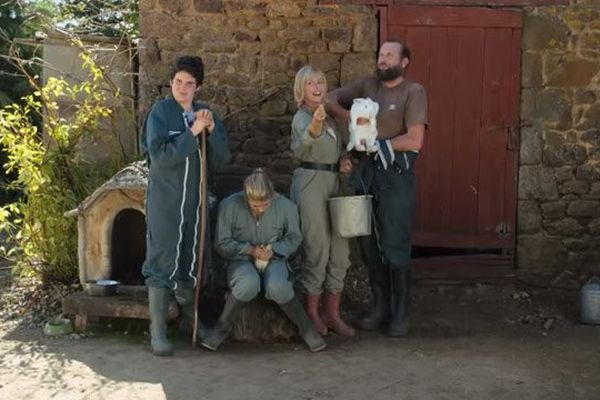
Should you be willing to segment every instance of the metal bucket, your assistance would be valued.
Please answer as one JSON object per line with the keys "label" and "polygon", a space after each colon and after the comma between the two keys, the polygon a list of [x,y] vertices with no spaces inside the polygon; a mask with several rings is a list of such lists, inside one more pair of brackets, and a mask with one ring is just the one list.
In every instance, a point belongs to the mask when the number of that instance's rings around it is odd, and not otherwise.
{"label": "metal bucket", "polygon": [[335,235],[346,238],[369,235],[371,234],[372,216],[372,195],[360,195],[357,196],[333,197],[328,199],[329,209],[331,221],[332,231]]}
{"label": "metal bucket", "polygon": [[600,324],[600,279],[596,277],[592,277],[581,289],[581,322],[588,324]]}

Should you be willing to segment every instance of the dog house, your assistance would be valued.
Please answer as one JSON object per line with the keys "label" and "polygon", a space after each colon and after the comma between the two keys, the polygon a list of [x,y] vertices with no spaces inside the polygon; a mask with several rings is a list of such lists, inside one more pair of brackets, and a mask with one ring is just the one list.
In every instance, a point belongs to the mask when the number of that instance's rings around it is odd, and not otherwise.
{"label": "dog house", "polygon": [[143,162],[136,162],[124,168],[96,190],[75,209],[67,212],[64,216],[78,216],[78,247],[79,279],[82,284],[87,280],[108,279],[118,280],[122,285],[143,285],[144,281],[141,271],[146,251],[145,195],[148,178],[148,170]]}

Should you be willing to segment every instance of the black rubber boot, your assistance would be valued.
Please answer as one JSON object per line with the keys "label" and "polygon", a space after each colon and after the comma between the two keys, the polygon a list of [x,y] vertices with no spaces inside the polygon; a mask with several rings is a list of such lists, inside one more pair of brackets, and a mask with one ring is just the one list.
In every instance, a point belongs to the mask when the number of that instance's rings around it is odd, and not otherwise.
{"label": "black rubber boot", "polygon": [[320,334],[315,329],[311,321],[306,314],[299,300],[295,297],[287,303],[279,305],[291,321],[298,327],[300,335],[308,347],[311,352],[317,352],[322,350],[326,347],[326,343]]}
{"label": "black rubber boot", "polygon": [[155,356],[168,356],[173,354],[173,346],[167,337],[167,322],[168,308],[171,297],[171,289],[163,288],[149,287],[148,290],[150,322],[150,330],[152,351]]}
{"label": "black rubber boot", "polygon": [[216,351],[229,334],[232,326],[240,312],[247,303],[238,301],[230,292],[227,297],[223,311],[214,328],[204,335],[202,327],[199,328],[200,344],[209,350]]}
{"label": "black rubber boot", "polygon": [[360,320],[358,325],[360,329],[368,331],[374,331],[385,327],[390,322],[390,306],[391,302],[390,287],[390,280],[389,267],[382,265],[377,265],[369,268],[369,277],[373,298],[373,305],[370,311]]}
{"label": "black rubber boot", "polygon": [[392,317],[388,329],[388,335],[392,337],[403,337],[407,335],[408,331],[408,312],[410,300],[410,271],[407,269],[392,269],[390,274],[391,278],[391,290],[392,294],[391,309],[391,313]]}
{"label": "black rubber boot", "polygon": [[176,302],[179,306],[180,314],[179,327],[179,331],[183,334],[187,334],[191,335],[193,329],[194,317],[194,312],[195,288],[177,288],[174,292]]}

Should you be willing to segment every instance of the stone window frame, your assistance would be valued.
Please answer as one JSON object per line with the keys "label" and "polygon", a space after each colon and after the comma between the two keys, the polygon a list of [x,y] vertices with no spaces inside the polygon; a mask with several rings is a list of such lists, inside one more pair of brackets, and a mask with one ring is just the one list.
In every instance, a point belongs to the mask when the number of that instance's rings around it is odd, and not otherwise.
{"label": "stone window frame", "polygon": [[392,5],[433,6],[475,6],[498,7],[504,7],[519,6],[523,7],[530,6],[569,5],[569,0],[318,0],[318,5],[350,5],[348,4],[359,5],[386,6]]}

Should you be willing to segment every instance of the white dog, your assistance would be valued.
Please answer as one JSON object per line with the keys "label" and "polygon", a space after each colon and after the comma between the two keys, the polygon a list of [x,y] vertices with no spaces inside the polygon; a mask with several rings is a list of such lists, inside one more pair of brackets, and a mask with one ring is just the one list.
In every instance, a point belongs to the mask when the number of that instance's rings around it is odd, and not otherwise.
{"label": "white dog", "polygon": [[[355,98],[350,110],[350,126],[349,124],[350,139],[346,149],[350,152],[353,148],[359,151],[365,151],[369,153],[378,151],[379,147],[377,140],[377,127],[376,118],[379,108],[379,104],[373,101],[369,98]],[[359,119],[368,120],[366,124],[358,124]]]}

